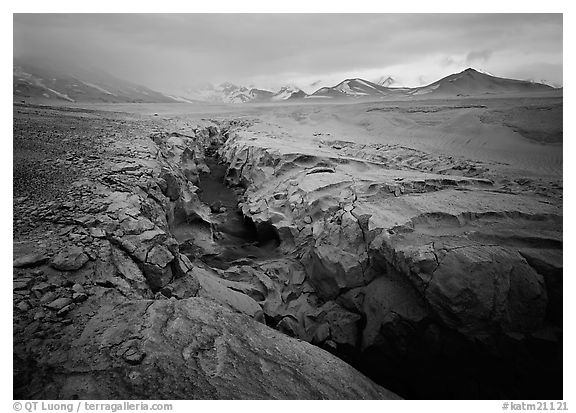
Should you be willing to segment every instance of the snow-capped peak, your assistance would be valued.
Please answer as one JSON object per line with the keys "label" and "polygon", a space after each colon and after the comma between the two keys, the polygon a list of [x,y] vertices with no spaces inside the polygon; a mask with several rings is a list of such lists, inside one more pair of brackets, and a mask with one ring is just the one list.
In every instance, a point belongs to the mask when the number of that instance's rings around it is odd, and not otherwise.
{"label": "snow-capped peak", "polygon": [[390,87],[395,83],[396,83],[395,79],[394,79],[390,76],[383,76],[374,81],[374,83],[384,87]]}
{"label": "snow-capped peak", "polygon": [[275,100],[285,100],[291,98],[293,94],[298,93],[302,93],[301,89],[293,85],[288,85],[281,87],[279,91],[270,99]]}
{"label": "snow-capped peak", "polygon": [[494,77],[496,77],[495,75],[485,70],[481,69],[473,69],[476,71],[480,73]]}

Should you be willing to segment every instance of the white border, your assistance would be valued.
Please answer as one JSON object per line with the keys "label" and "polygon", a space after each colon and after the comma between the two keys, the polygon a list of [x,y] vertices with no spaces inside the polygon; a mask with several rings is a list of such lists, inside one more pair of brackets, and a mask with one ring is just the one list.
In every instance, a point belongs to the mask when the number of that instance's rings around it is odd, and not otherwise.
{"label": "white border", "polygon": [[[1,164],[3,194],[1,229],[2,239],[2,296],[1,319],[5,332],[1,352],[5,367],[2,372],[2,398],[0,409],[7,412],[12,411],[12,342],[6,337],[11,333],[12,319],[11,255],[12,247],[12,155],[12,102],[11,63],[9,59],[12,53],[12,13],[49,12],[141,12],[153,13],[168,12],[268,12],[359,13],[443,12],[542,13],[564,13],[564,44],[568,44],[573,49],[575,19],[572,4],[568,1],[538,1],[506,2],[501,0],[457,1],[444,1],[376,2],[367,0],[316,2],[297,0],[282,3],[260,0],[224,1],[220,0],[198,3],[165,0],[153,2],[137,2],[132,3],[108,0],[100,0],[96,2],[22,0],[3,4],[1,27],[2,33],[2,93],[3,99],[1,151],[7,157]],[[175,401],[174,412],[190,412],[217,408],[247,411],[273,410],[287,411],[313,409],[336,411],[346,411],[359,408],[377,411],[412,412],[436,411],[449,412],[502,412],[502,401],[431,401],[369,402],[349,402],[327,401],[320,405],[315,402],[283,402]],[[575,171],[564,167],[564,207],[565,213],[564,240],[564,272],[565,276],[564,291],[565,347],[564,356],[564,395],[570,409],[576,408],[572,396],[574,385],[574,356],[571,350],[575,348],[574,333],[571,316],[574,312],[574,300],[570,300],[574,287],[574,264],[571,259],[574,250],[575,218],[571,211],[575,206],[574,199]],[[574,109],[572,95],[573,53],[564,45],[564,160],[571,166],[571,156],[576,155],[574,136]]]}

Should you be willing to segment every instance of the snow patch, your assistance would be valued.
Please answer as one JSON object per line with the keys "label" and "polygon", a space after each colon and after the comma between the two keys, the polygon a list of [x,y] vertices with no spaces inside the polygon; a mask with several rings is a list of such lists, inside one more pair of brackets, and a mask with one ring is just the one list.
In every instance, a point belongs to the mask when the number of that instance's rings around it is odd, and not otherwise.
{"label": "snow patch", "polygon": [[493,77],[497,77],[495,75],[485,70],[481,69],[475,69],[477,72],[488,75]]}
{"label": "snow patch", "polygon": [[44,87],[44,88],[63,99],[67,100],[71,102],[74,102],[74,100],[70,98],[67,94],[62,93],[52,89],[45,86]]}
{"label": "snow patch", "polygon": [[88,86],[106,94],[114,96],[118,96],[117,95],[95,84],[83,81],[81,81],[84,85]]}
{"label": "snow patch", "polygon": [[366,86],[375,90],[379,90],[375,88],[375,87],[368,83],[360,79],[358,79],[357,82]]}
{"label": "snow patch", "polygon": [[180,102],[187,103],[196,103],[192,101],[180,96],[170,95],[165,95],[172,99]]}
{"label": "snow patch", "polygon": [[300,89],[294,86],[284,86],[273,96],[272,96],[271,100],[276,101],[289,99],[294,93],[299,93]]}
{"label": "snow patch", "polygon": [[363,96],[368,95],[368,93],[355,90],[350,87],[350,81],[345,81],[335,87],[335,89],[347,95],[356,96]]}

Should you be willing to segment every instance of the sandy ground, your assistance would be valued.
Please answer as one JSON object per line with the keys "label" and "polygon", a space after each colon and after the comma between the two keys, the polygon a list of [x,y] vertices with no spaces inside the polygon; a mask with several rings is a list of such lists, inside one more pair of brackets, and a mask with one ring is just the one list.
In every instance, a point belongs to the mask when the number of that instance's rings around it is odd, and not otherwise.
{"label": "sandy ground", "polygon": [[165,118],[196,119],[219,117],[246,117],[259,120],[252,130],[295,142],[316,140],[331,141],[335,140],[362,143],[396,144],[434,154],[444,155],[491,164],[491,169],[502,172],[509,176],[536,176],[561,180],[563,163],[562,152],[562,97],[502,98],[466,98],[465,99],[323,104],[263,104],[259,105],[175,104],[152,105],[148,104],[88,104],[82,106],[96,109],[129,112],[144,116],[157,115]]}
{"label": "sandy ground", "polygon": [[[380,331],[378,305],[391,286],[367,279],[331,290],[336,272],[322,270],[333,262],[346,268],[342,282],[353,281],[361,259],[376,262],[368,253],[380,254],[379,243],[398,254],[398,262],[415,262],[423,278],[434,265],[436,288],[425,288],[427,303],[458,303],[462,292],[477,291],[481,298],[476,308],[465,303],[454,314],[484,333],[506,317],[490,315],[489,328],[483,324],[485,304],[500,296],[494,284],[476,282],[491,274],[506,280],[508,267],[517,268],[529,280],[514,286],[520,300],[508,303],[510,293],[502,298],[522,322],[545,313],[551,330],[535,330],[534,337],[541,337],[553,351],[537,350],[534,361],[505,356],[506,363],[534,367],[519,378],[505,377],[502,393],[492,368],[485,368],[482,358],[474,358],[487,388],[452,391],[459,382],[472,384],[478,375],[472,369],[467,382],[460,376],[460,361],[449,357],[454,375],[440,359],[431,361],[424,350],[409,367],[400,364],[391,378],[374,375],[390,389],[412,397],[513,397],[539,388],[543,399],[558,395],[558,360],[548,364],[561,346],[562,304],[562,236],[563,160],[562,97],[507,98],[440,100],[314,104],[291,103],[258,105],[162,104],[88,104],[57,108],[14,105],[13,229],[15,258],[41,249],[45,253],[32,264],[14,268],[15,335],[21,347],[39,356],[66,354],[62,349],[43,351],[46,346],[63,345],[100,309],[110,294],[119,294],[106,283],[66,279],[46,263],[47,257],[59,257],[70,241],[83,248],[75,277],[91,271],[105,245],[94,216],[130,223],[120,206],[117,219],[101,196],[142,193],[144,174],[151,174],[170,189],[165,178],[159,178],[167,163],[154,153],[160,135],[168,141],[195,134],[197,125],[238,125],[220,157],[249,184],[239,206],[254,225],[272,222],[283,237],[293,230],[281,253],[305,245],[310,234],[318,247],[311,250],[320,266],[315,285],[328,298],[350,288],[365,289],[376,303],[361,310],[368,322],[363,340]],[[212,259],[203,268],[222,275],[237,258],[250,257],[257,272],[261,253],[274,263],[278,258],[259,248],[271,239],[257,241],[253,232],[246,235],[239,209],[233,210],[238,194],[221,182],[226,171],[221,158],[205,159],[213,172],[198,188],[199,198],[215,216],[208,222],[185,219],[186,225],[173,219],[173,235],[182,255],[199,251]],[[316,314],[317,307],[300,306],[313,291],[288,282],[269,290],[283,293],[281,303],[298,307],[298,318]],[[545,272],[550,308],[529,276],[538,277],[518,253]],[[44,307],[87,293],[89,298],[55,315]],[[147,228],[148,218],[136,216],[138,227],[112,231],[118,238]],[[399,292],[394,306],[420,308],[420,295],[408,299]],[[22,363],[21,385],[26,387],[35,367]],[[333,319],[344,324],[358,316],[339,309]],[[419,324],[418,310],[405,316],[406,322]],[[444,291],[443,277],[461,280]],[[114,263],[125,269],[131,261],[112,256]],[[385,234],[370,242],[364,253],[365,235]],[[165,211],[144,208],[146,212],[167,218]],[[452,328],[453,313],[447,312],[445,324]],[[329,215],[341,210],[347,222]],[[502,366],[501,372],[511,373],[516,367]],[[97,193],[88,183],[107,188]],[[239,237],[250,249],[237,246]],[[292,277],[290,264],[281,266]],[[162,254],[146,254],[160,261]],[[422,359],[433,363],[422,368]],[[279,321],[276,329],[288,328]],[[532,306],[526,297],[536,297]],[[267,322],[278,321],[269,315]]]}

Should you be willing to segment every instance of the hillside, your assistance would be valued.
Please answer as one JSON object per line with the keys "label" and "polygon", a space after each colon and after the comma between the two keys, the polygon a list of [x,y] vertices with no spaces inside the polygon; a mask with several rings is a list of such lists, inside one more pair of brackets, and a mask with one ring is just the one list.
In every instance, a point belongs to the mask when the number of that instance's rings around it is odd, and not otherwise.
{"label": "hillside", "polygon": [[20,60],[15,58],[13,68],[13,101],[19,101],[80,102],[133,103],[173,103],[177,100],[143,86],[124,80],[120,79],[100,70],[83,67],[79,65],[61,64],[57,62]]}

